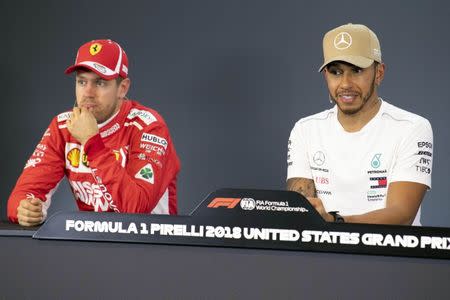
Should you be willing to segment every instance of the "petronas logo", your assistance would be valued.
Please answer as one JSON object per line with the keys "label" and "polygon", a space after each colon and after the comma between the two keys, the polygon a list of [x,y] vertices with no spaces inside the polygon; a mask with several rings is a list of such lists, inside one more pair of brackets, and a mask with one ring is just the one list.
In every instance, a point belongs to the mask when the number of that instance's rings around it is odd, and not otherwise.
{"label": "petronas logo", "polygon": [[380,159],[381,155],[381,153],[377,153],[377,155],[376,153],[372,159],[371,164],[372,167],[376,169],[380,167],[381,163]]}

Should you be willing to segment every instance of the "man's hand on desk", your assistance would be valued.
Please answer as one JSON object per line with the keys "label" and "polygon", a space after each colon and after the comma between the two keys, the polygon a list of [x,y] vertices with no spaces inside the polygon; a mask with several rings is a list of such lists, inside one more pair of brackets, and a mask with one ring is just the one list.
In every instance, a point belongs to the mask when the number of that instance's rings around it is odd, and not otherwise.
{"label": "man's hand on desk", "polygon": [[326,212],[323,204],[321,200],[322,199],[311,197],[307,197],[308,200],[322,217],[325,221],[329,222],[333,222],[334,221],[334,217],[330,214]]}
{"label": "man's hand on desk", "polygon": [[40,224],[44,221],[44,216],[42,211],[42,207],[43,203],[40,199],[36,198],[30,198],[28,199],[24,199],[20,201],[17,211],[18,223],[23,226],[31,227],[32,226],[36,226]]}

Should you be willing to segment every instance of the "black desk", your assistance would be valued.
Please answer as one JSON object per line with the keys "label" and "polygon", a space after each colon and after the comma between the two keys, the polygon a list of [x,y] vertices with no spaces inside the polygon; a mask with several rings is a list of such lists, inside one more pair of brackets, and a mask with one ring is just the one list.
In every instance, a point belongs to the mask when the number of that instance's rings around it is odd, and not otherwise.
{"label": "black desk", "polygon": [[[223,190],[213,193],[204,200],[191,216],[176,217],[172,216],[82,213],[54,216],[45,223],[45,228],[80,237],[72,240],[32,239],[32,231],[22,230],[19,225],[0,224],[0,241],[2,273],[0,283],[0,298],[11,299],[35,298],[40,299],[102,299],[448,299],[450,294],[450,259],[442,259],[300,251],[299,249],[356,253],[361,246],[362,251],[368,251],[366,246],[359,245],[347,252],[342,245],[299,243],[291,245],[310,247],[293,250],[263,250],[265,243],[241,239],[236,241],[219,239],[166,237],[145,235],[149,243],[110,242],[112,236],[121,239],[131,236],[97,233],[83,233],[67,229],[67,219],[121,220],[121,224],[128,224],[132,221],[140,225],[144,222],[242,226],[249,223],[261,228],[292,228],[301,231],[308,229],[359,232],[397,232],[409,234],[429,232],[433,235],[450,238],[448,229],[425,228],[413,229],[409,227],[344,224],[326,224],[313,209],[307,200],[292,192]],[[270,200],[271,211],[261,211],[250,205],[258,199]],[[200,241],[205,245],[228,243],[231,248],[204,246],[191,246]],[[430,257],[435,253],[448,257],[446,250],[430,250]],[[269,247],[279,249],[282,242],[268,241]],[[382,248],[384,253],[395,252],[395,248]],[[232,247],[245,244],[251,245],[248,249]],[[163,244],[176,240],[182,245],[171,245]],[[100,238],[88,243],[84,237],[89,239],[94,236]],[[272,211],[288,207],[290,212]],[[142,235],[134,235],[138,239],[143,239]],[[272,202],[280,198],[283,202]]]}
{"label": "black desk", "polygon": [[3,269],[0,287],[1,299],[78,299],[85,297],[92,299],[290,299],[446,299],[450,292],[450,260],[306,252],[206,247],[94,242],[38,240],[27,237],[0,236],[1,262]]}

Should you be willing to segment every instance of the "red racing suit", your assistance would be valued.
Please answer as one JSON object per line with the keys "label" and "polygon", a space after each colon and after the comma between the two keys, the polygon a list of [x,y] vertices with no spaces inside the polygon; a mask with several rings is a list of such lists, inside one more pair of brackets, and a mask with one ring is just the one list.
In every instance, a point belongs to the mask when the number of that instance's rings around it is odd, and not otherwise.
{"label": "red racing suit", "polygon": [[136,213],[177,214],[176,178],[180,168],[180,163],[165,122],[157,112],[134,101],[124,100],[118,112],[107,121],[99,125],[99,133],[82,145],[70,135],[66,124],[71,112],[61,113],[53,119],[26,165],[9,198],[7,212],[10,221],[17,222],[17,207],[22,199],[34,197],[44,201],[43,212],[45,217],[53,193],[62,179],[66,174],[79,209],[85,211]]}

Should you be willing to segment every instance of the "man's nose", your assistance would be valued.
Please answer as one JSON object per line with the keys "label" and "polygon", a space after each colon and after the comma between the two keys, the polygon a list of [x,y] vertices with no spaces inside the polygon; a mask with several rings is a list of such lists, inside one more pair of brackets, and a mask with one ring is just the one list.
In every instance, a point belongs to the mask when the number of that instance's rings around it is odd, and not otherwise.
{"label": "man's nose", "polygon": [[91,97],[95,96],[96,86],[94,82],[87,82],[87,83],[84,90],[84,96],[87,97]]}
{"label": "man's nose", "polygon": [[353,81],[352,74],[348,72],[344,72],[344,73],[341,80],[341,88],[348,88],[352,87]]}

